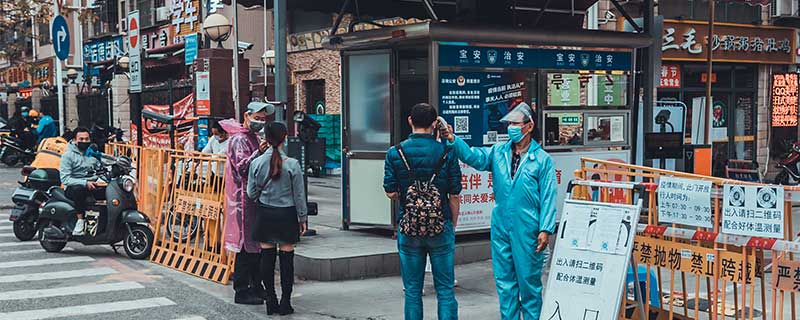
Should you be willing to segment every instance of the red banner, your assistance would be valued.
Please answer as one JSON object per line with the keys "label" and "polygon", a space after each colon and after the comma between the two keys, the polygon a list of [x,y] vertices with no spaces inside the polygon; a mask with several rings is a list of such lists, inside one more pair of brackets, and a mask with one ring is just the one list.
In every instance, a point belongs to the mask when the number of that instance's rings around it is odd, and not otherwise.
{"label": "red banner", "polygon": [[659,88],[671,88],[677,89],[681,88],[681,78],[680,65],[674,64],[666,64],[661,66],[661,74]]}
{"label": "red banner", "polygon": [[[142,118],[143,127],[142,132],[143,146],[155,148],[171,148],[171,143],[169,133],[168,124]],[[179,120],[174,122],[175,130],[175,148],[180,149],[193,148],[194,144],[194,131],[193,120]],[[173,116],[177,118],[195,117],[194,104],[194,95],[190,94],[173,104]],[[169,105],[144,105],[142,110],[147,110],[161,114],[169,115]]]}

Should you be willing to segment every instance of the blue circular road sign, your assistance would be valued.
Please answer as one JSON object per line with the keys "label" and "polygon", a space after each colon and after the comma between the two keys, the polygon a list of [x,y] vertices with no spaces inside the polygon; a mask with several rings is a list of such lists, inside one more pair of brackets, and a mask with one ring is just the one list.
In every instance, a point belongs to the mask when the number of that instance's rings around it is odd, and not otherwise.
{"label": "blue circular road sign", "polygon": [[70,42],[70,37],[66,19],[62,16],[58,15],[54,19],[52,23],[51,36],[56,56],[61,60],[66,60],[69,54]]}

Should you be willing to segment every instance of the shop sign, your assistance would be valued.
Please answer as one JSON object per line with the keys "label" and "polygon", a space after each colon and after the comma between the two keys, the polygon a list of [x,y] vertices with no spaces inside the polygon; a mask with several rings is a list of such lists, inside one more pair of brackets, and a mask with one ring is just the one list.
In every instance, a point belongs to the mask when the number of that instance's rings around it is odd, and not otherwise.
{"label": "shop sign", "polygon": [[[701,77],[700,81],[701,83],[705,83],[708,81],[708,77],[707,73],[703,72],[702,74],[701,72]],[[716,83],[717,81],[717,74],[712,72],[711,81],[712,83]]]}
{"label": "shop sign", "polygon": [[780,186],[755,186],[731,184],[725,184],[723,195],[722,224],[721,232],[730,234],[780,239],[784,238],[785,215],[784,210],[784,188]]}
{"label": "shop sign", "polygon": [[0,84],[11,86],[17,85],[30,79],[30,74],[27,69],[27,67],[23,65],[24,66],[18,66],[10,67],[0,71]]}
{"label": "shop sign", "polygon": [[[634,259],[639,264],[701,276],[712,277],[716,276],[729,282],[751,284],[755,278],[761,275],[758,268],[761,262],[756,255],[748,255],[745,263],[743,254],[730,251],[721,251],[717,256],[714,249],[701,246],[645,237],[636,237],[633,250]],[[719,261],[719,268],[717,268],[717,261]]]}
{"label": "shop sign", "polygon": [[199,33],[201,24],[199,20],[200,8],[200,4],[199,0],[170,0],[171,12],[171,24],[174,36],[172,43],[173,44],[183,43],[185,35]]}
{"label": "shop sign", "polygon": [[[127,48],[124,44],[122,36],[115,36],[109,38],[91,41],[83,45],[83,58],[85,71],[88,69],[88,63],[93,63],[110,60],[124,56],[127,52]],[[91,75],[95,75],[99,74],[99,70],[94,68],[89,71]]]}
{"label": "shop sign", "polygon": [[593,51],[528,48],[468,46],[439,44],[439,65],[443,67],[478,67],[501,68],[530,68],[588,70],[629,70],[631,66],[631,52],[607,51]]}
{"label": "shop sign", "polygon": [[218,11],[224,8],[224,4],[222,0],[210,0],[209,3],[209,14],[217,13]]}
{"label": "shop sign", "polygon": [[[713,57],[714,61],[774,64],[789,64],[794,63],[793,53],[796,47],[795,40],[795,30],[790,28],[764,27],[723,23],[716,23],[714,29],[715,33],[712,38],[711,46],[714,52]],[[706,56],[708,27],[706,22],[684,22],[673,20],[665,20],[662,47],[662,59],[667,60],[696,61],[706,61]]]}
{"label": "shop sign", "polygon": [[41,86],[45,82],[52,82],[54,78],[53,77],[53,71],[54,71],[52,59],[47,59],[40,62],[35,65],[32,72],[33,76],[33,80],[32,82],[33,86]]}
{"label": "shop sign", "polygon": [[627,102],[627,75],[560,73],[548,73],[547,77],[548,85],[548,93],[547,100],[548,106],[624,106]]}
{"label": "shop sign", "polygon": [[778,258],[774,264],[772,269],[775,276],[772,279],[772,288],[790,292],[800,292],[800,261],[794,261],[784,258]]}
{"label": "shop sign", "polygon": [[774,74],[772,84],[772,127],[794,127],[798,125],[798,96],[800,93],[798,90],[798,73],[787,73],[783,74]]}
{"label": "shop sign", "polygon": [[[287,48],[287,52],[297,52],[322,48],[322,39],[330,34],[330,28],[292,34],[288,35]],[[423,20],[412,18],[408,19],[396,17],[398,18],[392,18],[377,20],[376,23],[386,26],[396,26],[412,24],[422,22]],[[361,31],[379,28],[378,26],[367,24],[359,24],[354,27],[354,31]],[[340,27],[335,34],[343,34],[348,32],[346,27]]]}
{"label": "shop sign", "polygon": [[664,177],[660,179],[657,191],[658,198],[659,222],[668,223],[673,223],[697,227],[712,228],[713,224],[711,205],[711,199],[712,183],[709,181],[705,181],[673,177]]}
{"label": "shop sign", "polygon": [[145,50],[154,49],[158,48],[165,47],[172,44],[172,30],[171,25],[166,25],[164,26],[149,28],[146,30],[141,30],[141,39],[142,49]]}
{"label": "shop sign", "polygon": [[674,64],[666,64],[661,66],[660,81],[659,88],[670,89],[678,89],[682,87],[681,82],[681,72],[680,65]]}

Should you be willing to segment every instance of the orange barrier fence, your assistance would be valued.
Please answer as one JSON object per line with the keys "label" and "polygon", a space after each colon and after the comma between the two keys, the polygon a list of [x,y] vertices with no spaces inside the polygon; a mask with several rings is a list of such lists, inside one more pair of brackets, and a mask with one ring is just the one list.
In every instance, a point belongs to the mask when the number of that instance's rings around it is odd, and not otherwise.
{"label": "orange barrier fence", "polygon": [[[641,267],[629,273],[643,273],[639,284],[642,288],[644,313],[648,319],[771,319],[798,319],[796,293],[800,292],[800,260],[795,260],[795,254],[800,254],[800,247],[793,229],[792,204],[800,202],[800,188],[776,186],[719,178],[600,160],[583,158],[581,168],[575,172],[576,178],[583,180],[597,180],[609,182],[607,186],[598,187],[578,184],[572,191],[573,198],[600,202],[629,203],[633,194],[618,185],[637,184],[643,186],[646,192],[633,252],[634,260]],[[633,304],[633,283],[629,283],[629,294],[624,300],[630,311],[622,314],[620,319],[641,319],[640,313]]]}
{"label": "orange barrier fence", "polygon": [[223,213],[224,193],[224,182],[223,175],[213,174],[224,167],[226,158],[212,155],[182,155],[168,154],[167,175],[163,185],[157,217],[154,227],[155,237],[151,261],[175,269],[209,280],[225,284],[229,281],[233,268],[233,254],[225,251],[222,237],[225,221]]}

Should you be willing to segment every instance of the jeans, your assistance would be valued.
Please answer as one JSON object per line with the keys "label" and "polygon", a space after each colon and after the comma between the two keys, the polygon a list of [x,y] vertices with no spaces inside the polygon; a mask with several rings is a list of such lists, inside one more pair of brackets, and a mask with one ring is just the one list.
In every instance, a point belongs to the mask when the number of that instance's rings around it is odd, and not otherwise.
{"label": "jeans", "polygon": [[438,319],[443,320],[458,319],[458,304],[455,298],[454,287],[454,258],[455,238],[454,229],[452,223],[448,221],[442,234],[432,237],[411,237],[398,232],[398,244],[401,272],[405,291],[404,312],[406,320],[419,320],[423,319],[422,291],[424,283],[426,259],[429,254],[435,288],[437,293],[438,311]]}
{"label": "jeans", "polygon": [[97,188],[93,190],[89,190],[85,185],[72,185],[65,188],[65,196],[74,202],[76,212],[83,214],[95,200],[105,200],[105,188]]}

